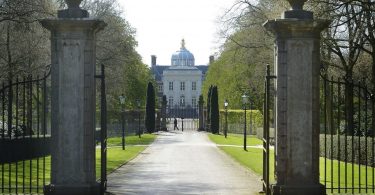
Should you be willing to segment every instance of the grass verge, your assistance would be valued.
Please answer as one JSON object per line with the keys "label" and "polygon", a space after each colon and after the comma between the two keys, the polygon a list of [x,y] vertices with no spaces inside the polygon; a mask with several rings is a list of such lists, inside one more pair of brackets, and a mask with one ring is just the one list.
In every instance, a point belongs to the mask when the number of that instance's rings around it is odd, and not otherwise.
{"label": "grass verge", "polygon": [[[9,164],[0,164],[0,194],[12,194],[21,193],[26,194],[43,193],[43,185],[50,183],[51,160],[50,156],[45,156],[47,157],[17,162]],[[122,165],[133,159],[148,146],[141,146],[151,144],[155,139],[157,135],[148,134],[144,134],[140,140],[137,136],[130,136],[126,137],[126,149],[122,150],[122,145],[121,138],[109,138],[108,141],[107,166],[107,173],[109,174]],[[96,148],[96,174],[97,178],[100,178],[100,148]],[[10,191],[8,187],[12,188]],[[43,169],[44,165],[46,169]]]}
{"label": "grass verge", "polygon": [[[243,135],[235,134],[228,134],[227,138],[226,139],[223,135],[209,134],[208,135],[209,137],[214,143],[222,145],[236,145],[243,146]],[[262,145],[262,141],[257,138],[254,136],[247,136],[247,145],[250,146]]]}
{"label": "grass verge", "polygon": [[[326,159],[321,157],[320,160],[320,183],[326,185],[327,193],[334,194],[342,193],[355,194],[359,193],[370,194],[374,194],[373,189],[366,190],[366,185],[371,188],[375,182],[375,171],[374,167],[367,167],[363,165],[353,164],[335,160]],[[262,149],[256,148],[248,148],[248,151],[244,151],[241,147],[219,146],[220,149],[244,166],[250,169],[260,176],[263,174],[263,154]],[[221,135],[208,134],[210,140],[219,145],[235,145],[242,146],[243,138],[239,135],[228,135],[227,140]],[[274,176],[274,151],[270,149],[270,179],[271,183],[275,181]],[[252,138],[258,140],[253,140],[247,145],[257,145],[262,142],[254,137]],[[361,186],[362,190],[358,189]],[[347,190],[343,189],[347,187]]]}

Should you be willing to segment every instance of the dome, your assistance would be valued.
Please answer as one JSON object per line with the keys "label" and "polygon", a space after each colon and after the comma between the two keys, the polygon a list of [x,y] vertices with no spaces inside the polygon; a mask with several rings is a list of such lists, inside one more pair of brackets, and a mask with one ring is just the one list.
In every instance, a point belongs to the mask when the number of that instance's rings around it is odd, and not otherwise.
{"label": "dome", "polygon": [[179,51],[176,51],[173,55],[172,53],[171,61],[171,65],[174,66],[194,66],[195,64],[195,59],[193,54],[185,48],[185,43],[184,38],[181,43],[181,47]]}

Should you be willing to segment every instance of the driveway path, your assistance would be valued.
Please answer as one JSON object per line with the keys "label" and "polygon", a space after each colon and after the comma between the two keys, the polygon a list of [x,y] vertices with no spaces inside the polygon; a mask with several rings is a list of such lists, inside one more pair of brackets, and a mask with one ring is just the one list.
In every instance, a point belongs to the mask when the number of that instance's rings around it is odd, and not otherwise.
{"label": "driveway path", "polygon": [[250,194],[248,195],[258,194],[261,188],[260,178],[256,176],[251,172],[242,167],[221,151],[210,141],[205,133],[194,131],[175,131],[161,133],[156,141],[136,158],[127,164],[108,176],[108,191],[116,195],[125,194],[158,194],[162,195],[171,194],[221,194],[225,195]]}

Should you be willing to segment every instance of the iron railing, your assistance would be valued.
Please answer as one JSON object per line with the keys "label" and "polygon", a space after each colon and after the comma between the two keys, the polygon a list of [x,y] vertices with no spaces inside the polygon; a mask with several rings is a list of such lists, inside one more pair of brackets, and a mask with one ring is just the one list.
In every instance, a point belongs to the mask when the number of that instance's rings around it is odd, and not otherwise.
{"label": "iron railing", "polygon": [[321,179],[326,187],[328,193],[375,193],[375,171],[374,167],[375,163],[375,145],[374,138],[375,122],[374,95],[364,83],[360,82],[357,83],[347,79],[339,79],[329,78],[323,74],[321,81],[322,88],[321,89],[321,124],[320,147],[320,155],[325,158],[321,159]]}
{"label": "iron railing", "polygon": [[21,79],[18,78],[14,81],[10,81],[0,89],[0,103],[1,101],[0,117],[0,193],[15,194],[33,194],[42,192],[44,186],[50,182],[50,175],[45,171],[50,169],[50,157],[47,156],[50,154],[50,109],[50,65],[48,69],[43,77],[36,77],[28,76]]}
{"label": "iron railing", "polygon": [[101,161],[100,168],[101,166],[100,172],[100,176],[99,183],[100,181],[101,194],[104,195],[105,192],[107,188],[107,104],[106,95],[105,74],[105,68],[103,64],[101,66],[101,73],[100,75],[96,75],[95,78],[100,79],[100,127],[100,150],[101,148],[100,157],[100,163]]}
{"label": "iron railing", "polygon": [[264,98],[263,119],[263,136],[262,140],[263,146],[263,161],[262,188],[263,192],[267,195],[271,195],[270,184],[270,118],[271,100],[271,90],[270,92],[271,84],[271,80],[277,78],[271,74],[269,65],[267,65],[266,76],[265,75],[264,87],[265,91],[264,92]]}

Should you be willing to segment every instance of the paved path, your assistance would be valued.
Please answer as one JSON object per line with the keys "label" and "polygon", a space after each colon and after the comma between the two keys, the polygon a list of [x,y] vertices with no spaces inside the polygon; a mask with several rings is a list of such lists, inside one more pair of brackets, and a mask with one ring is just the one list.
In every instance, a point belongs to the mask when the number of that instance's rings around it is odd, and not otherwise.
{"label": "paved path", "polygon": [[228,194],[232,195],[243,194],[258,194],[261,188],[260,178],[255,175],[241,166],[217,148],[216,145],[209,141],[207,136],[204,132],[188,131],[182,132],[171,132],[161,133],[156,141],[136,158],[113,173],[108,176],[108,192],[115,194],[158,194],[162,195],[171,194]]}

